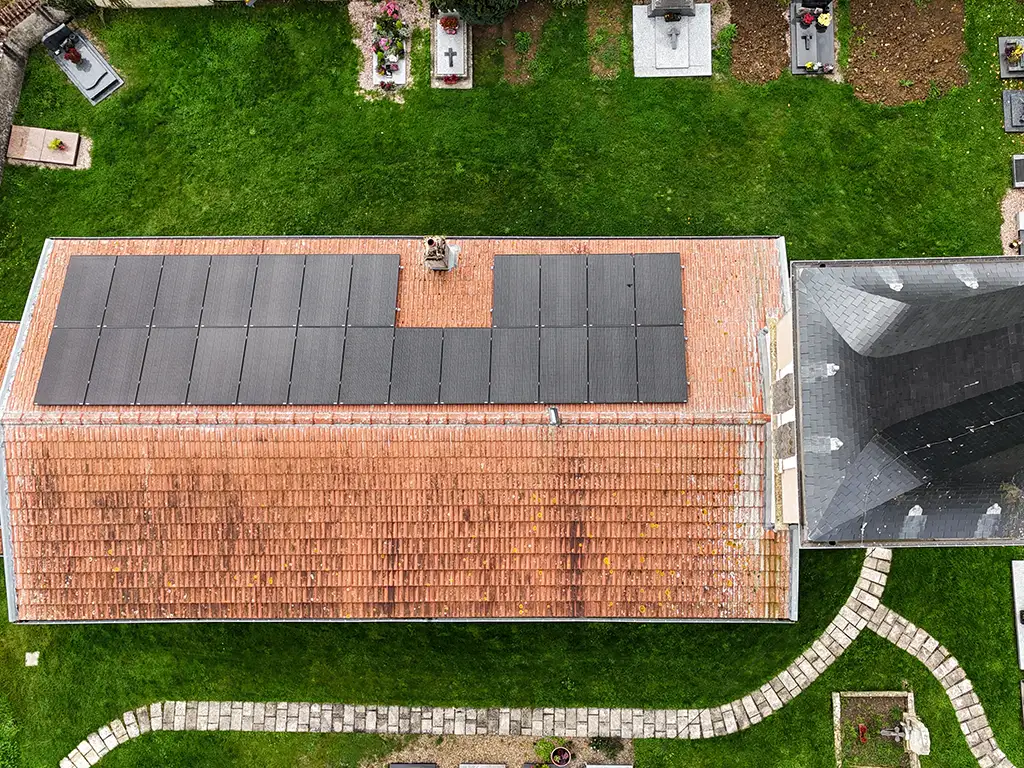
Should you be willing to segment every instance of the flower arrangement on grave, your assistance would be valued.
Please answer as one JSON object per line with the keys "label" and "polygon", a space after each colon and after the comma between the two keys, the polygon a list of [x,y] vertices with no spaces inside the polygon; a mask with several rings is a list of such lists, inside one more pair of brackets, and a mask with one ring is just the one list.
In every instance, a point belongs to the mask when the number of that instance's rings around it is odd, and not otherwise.
{"label": "flower arrangement on grave", "polygon": [[1024,56],[1024,45],[1017,41],[1009,41],[1006,46],[1005,53],[1007,61],[1012,64],[1019,64]]}
{"label": "flower arrangement on grave", "polygon": [[439,23],[442,29],[449,34],[454,34],[458,31],[459,25],[459,21],[458,17],[452,16],[447,16],[440,18]]}
{"label": "flower arrangement on grave", "polygon": [[818,15],[816,21],[817,26],[822,29],[827,29],[831,23],[832,19],[831,13],[825,12]]}
{"label": "flower arrangement on grave", "polygon": [[394,91],[397,87],[395,81],[382,81],[379,86],[382,91],[386,93]]}
{"label": "flower arrangement on grave", "polygon": [[444,84],[449,85],[453,85],[457,83],[462,79],[460,75],[454,74],[448,74],[443,76],[442,80]]}
{"label": "flower arrangement on grave", "polygon": [[410,33],[409,27],[401,20],[397,3],[392,0],[387,0],[381,7],[381,12],[374,20],[374,40],[372,46],[377,74],[384,76],[390,76],[399,69],[398,61],[406,57],[406,41]]}
{"label": "flower arrangement on grave", "polygon": [[67,151],[67,146],[60,138],[55,138],[47,144],[49,150],[56,151]]}
{"label": "flower arrangement on grave", "polygon": [[81,55],[75,46],[70,46],[64,51],[63,58],[73,64],[78,64],[81,60]]}
{"label": "flower arrangement on grave", "polygon": [[815,16],[811,11],[806,11],[800,15],[800,23],[803,28],[808,28],[815,20]]}

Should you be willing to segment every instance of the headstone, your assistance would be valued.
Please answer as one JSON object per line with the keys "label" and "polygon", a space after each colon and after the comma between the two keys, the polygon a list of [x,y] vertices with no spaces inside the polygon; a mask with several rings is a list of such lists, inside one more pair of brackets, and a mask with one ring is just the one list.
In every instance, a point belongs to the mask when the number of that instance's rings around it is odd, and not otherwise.
{"label": "headstone", "polygon": [[696,12],[696,5],[695,0],[649,0],[648,7],[648,16],[653,18],[667,15],[671,16],[675,15],[680,16],[694,16]]}
{"label": "headstone", "polygon": [[439,18],[434,22],[435,48],[435,75],[442,78],[449,75],[464,77],[468,76],[467,33],[468,25],[460,20],[459,29],[453,34],[449,34],[441,27]]}
{"label": "headstone", "polygon": [[922,721],[912,714],[906,713],[904,716],[904,723],[906,730],[906,742],[907,750],[912,753],[918,755],[930,755],[930,734],[927,728]]}

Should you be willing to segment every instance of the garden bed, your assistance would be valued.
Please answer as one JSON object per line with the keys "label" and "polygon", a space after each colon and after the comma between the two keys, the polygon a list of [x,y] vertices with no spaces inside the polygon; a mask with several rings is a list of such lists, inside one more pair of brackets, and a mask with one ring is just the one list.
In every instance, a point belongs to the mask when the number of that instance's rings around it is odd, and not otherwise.
{"label": "garden bed", "polygon": [[965,52],[964,31],[964,9],[962,0],[931,0],[925,3],[850,3],[850,16],[852,31],[846,80],[852,84],[858,97],[867,101],[887,105],[898,105],[943,93],[952,87],[967,84],[967,74],[962,62]]}
{"label": "garden bed", "polygon": [[896,741],[879,733],[884,729],[893,729],[901,723],[905,712],[914,713],[913,694],[909,692],[848,692],[832,694],[836,758],[837,768],[919,768],[919,760],[906,750],[905,741]]}
{"label": "garden bed", "polygon": [[732,74],[739,80],[758,84],[777,79],[782,72],[789,69],[789,49],[788,45],[789,29],[787,9],[776,0],[730,0],[731,17],[737,28],[737,33],[732,48]]}
{"label": "garden bed", "polygon": [[[577,768],[591,764],[633,765],[634,756],[633,741],[607,738],[587,739],[544,738],[501,736],[420,736],[411,739],[387,758],[390,763],[434,763],[440,768],[457,768],[463,764],[492,764],[514,766],[542,763],[550,765],[548,757],[553,747],[565,745],[572,752],[572,759],[569,768]],[[363,768],[378,768],[379,762],[365,764]]]}

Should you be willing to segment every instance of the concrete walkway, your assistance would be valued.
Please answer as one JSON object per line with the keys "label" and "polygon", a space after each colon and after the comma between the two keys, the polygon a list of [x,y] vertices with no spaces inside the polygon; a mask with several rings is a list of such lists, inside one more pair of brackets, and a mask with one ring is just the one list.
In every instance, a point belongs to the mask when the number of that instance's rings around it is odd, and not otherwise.
{"label": "concrete walkway", "polygon": [[60,763],[61,768],[87,768],[124,742],[153,731],[221,731],[473,735],[501,735],[587,737],[698,739],[727,735],[750,727],[782,708],[821,675],[866,627],[922,660],[946,690],[970,747],[981,768],[1014,768],[996,743],[980,703],[958,661],[932,637],[880,603],[891,562],[891,550],[869,549],[859,578],[848,600],[820,637],[787,668],[758,689],[735,701],[706,709],[506,708],[477,709],[456,707],[387,706],[277,702],[164,701],[131,711],[91,734]]}

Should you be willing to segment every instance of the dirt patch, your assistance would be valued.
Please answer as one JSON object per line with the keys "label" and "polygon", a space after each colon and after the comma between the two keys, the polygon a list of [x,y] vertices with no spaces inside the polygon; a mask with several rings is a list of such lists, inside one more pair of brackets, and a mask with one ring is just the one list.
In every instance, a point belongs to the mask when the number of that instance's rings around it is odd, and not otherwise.
{"label": "dirt patch", "polygon": [[732,18],[738,30],[732,48],[732,73],[737,79],[747,82],[761,84],[775,79],[789,67],[788,39],[789,29],[787,4],[778,0],[730,0]]}
{"label": "dirt patch", "polygon": [[715,0],[712,3],[712,42],[713,46],[717,43],[720,32],[728,25],[732,22],[731,4],[726,0]]}
{"label": "dirt patch", "polygon": [[625,16],[629,7],[619,0],[589,0],[587,7],[587,17],[589,60],[591,73],[597,78],[608,79],[616,77],[619,73],[622,61],[622,46],[626,27]]}
{"label": "dirt patch", "polygon": [[887,105],[897,105],[923,99],[930,95],[943,93],[952,87],[967,84],[967,73],[962,61],[965,51],[964,34],[964,9],[962,0],[930,0],[921,3],[861,2],[854,1],[850,3],[851,37],[849,63],[845,77],[853,86],[857,96],[866,101]]}
{"label": "dirt patch", "polygon": [[899,725],[908,706],[907,696],[879,695],[880,696],[842,697],[839,725],[841,736],[841,755],[843,768],[871,767],[876,768],[910,768],[911,760],[903,741],[897,742],[892,738],[880,735],[882,729],[894,729]]}
{"label": "dirt patch", "polygon": [[[546,762],[540,757],[541,752],[548,753],[553,746],[565,744],[574,756],[569,768],[583,768],[590,763],[633,764],[633,741],[621,740],[621,751],[614,755],[600,752],[592,748],[588,739],[548,739],[538,740],[531,737],[473,736],[420,736],[414,738],[387,757],[388,762],[415,763],[436,763],[439,768],[458,768],[461,763],[492,764],[504,764],[513,768],[529,763]],[[377,763],[366,763],[361,768],[378,768]]]}
{"label": "dirt patch", "polygon": [[500,25],[488,26],[474,26],[474,46],[483,55],[489,55],[496,50],[502,59],[504,78],[508,83],[523,83],[532,80],[531,64],[535,58],[544,25],[552,14],[553,6],[550,0],[524,0]]}

